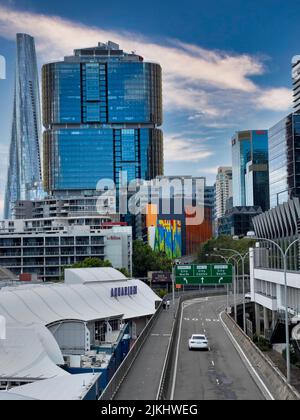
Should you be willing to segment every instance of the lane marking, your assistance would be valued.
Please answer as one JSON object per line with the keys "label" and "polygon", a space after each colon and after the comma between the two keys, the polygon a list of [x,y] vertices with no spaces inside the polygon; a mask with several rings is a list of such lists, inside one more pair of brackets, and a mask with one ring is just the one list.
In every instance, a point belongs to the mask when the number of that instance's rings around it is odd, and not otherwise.
{"label": "lane marking", "polygon": [[212,366],[216,366],[215,365],[214,361],[210,362],[212,363]]}
{"label": "lane marking", "polygon": [[269,399],[273,401],[276,399],[274,397],[265,384],[258,374],[254,367],[242,349],[229,329],[225,323],[222,318],[222,313],[219,314],[220,323],[221,322],[223,327],[234,345],[238,351],[242,359],[244,358],[245,361],[251,371],[261,385],[264,391],[262,391],[265,397],[266,397],[265,393],[266,393]]}

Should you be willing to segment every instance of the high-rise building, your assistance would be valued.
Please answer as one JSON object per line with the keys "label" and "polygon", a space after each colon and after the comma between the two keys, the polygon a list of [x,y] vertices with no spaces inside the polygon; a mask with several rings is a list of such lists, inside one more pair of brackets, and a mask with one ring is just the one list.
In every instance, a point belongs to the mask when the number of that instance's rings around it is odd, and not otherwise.
{"label": "high-rise building", "polygon": [[269,130],[269,154],[270,188],[270,200],[271,208],[284,203],[295,197],[300,197],[300,114],[290,114],[279,122]]}
{"label": "high-rise building", "polygon": [[233,201],[233,207],[250,206],[260,206],[264,212],[269,209],[269,179],[268,156],[268,131],[264,130],[252,130],[248,131],[241,131],[236,133],[232,140],[232,155]]}
{"label": "high-rise building", "polygon": [[292,71],[293,89],[293,93],[294,111],[299,113],[300,109],[300,56],[298,55],[293,57],[292,62]]}
{"label": "high-rise building", "polygon": [[41,123],[39,86],[36,53],[35,48],[34,38],[26,34],[17,34],[17,50],[13,115],[8,173],[6,190],[4,216],[8,218],[12,217],[14,203],[18,200],[30,200],[36,198],[40,198],[42,194],[42,184],[40,154],[40,147],[42,131]]}
{"label": "high-rise building", "polygon": [[100,180],[114,180],[118,190],[120,172],[126,172],[128,181],[138,178],[148,180],[163,174],[163,132],[158,128],[162,123],[162,74],[160,65],[144,62],[142,57],[133,53],[126,53],[117,45],[109,41],[106,45],[99,42],[98,47],[75,50],[73,56],[67,57],[61,62],[46,64],[43,68],[43,123],[45,127],[44,138],[44,182],[46,191],[57,196],[89,194],[94,193]]}
{"label": "high-rise building", "polygon": [[215,216],[217,220],[225,215],[227,202],[230,197],[232,197],[232,167],[219,167],[216,182],[216,193]]}

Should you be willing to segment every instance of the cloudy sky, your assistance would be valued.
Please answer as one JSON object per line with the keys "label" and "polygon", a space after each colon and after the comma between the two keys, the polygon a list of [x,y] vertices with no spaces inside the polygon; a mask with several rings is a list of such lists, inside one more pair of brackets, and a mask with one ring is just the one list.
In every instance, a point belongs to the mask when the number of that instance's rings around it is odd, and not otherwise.
{"label": "cloudy sky", "polygon": [[300,3],[293,0],[228,0],[195,0],[177,1],[108,0],[42,0],[0,0],[0,55],[5,56],[7,75],[6,80],[0,80],[0,216],[2,211],[4,190],[6,178],[12,109],[15,48],[15,36],[17,32],[25,32],[35,37],[39,63],[39,67],[46,62],[62,59],[66,55],[70,55],[74,48],[95,46],[99,42],[110,40],[119,43],[124,50],[137,52],[147,60],[162,64],[164,80],[165,174],[206,175],[209,183],[214,183],[217,166],[231,164],[230,139],[235,131],[247,129],[268,129],[291,110],[291,73],[290,64],[292,56],[300,53],[299,34]]}

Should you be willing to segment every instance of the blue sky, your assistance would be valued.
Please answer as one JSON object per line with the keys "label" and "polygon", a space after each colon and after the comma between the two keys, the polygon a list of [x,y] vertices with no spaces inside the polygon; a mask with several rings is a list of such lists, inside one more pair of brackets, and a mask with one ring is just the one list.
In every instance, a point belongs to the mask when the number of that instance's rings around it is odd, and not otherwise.
{"label": "blue sky", "polygon": [[161,62],[164,74],[165,174],[177,174],[206,175],[209,183],[213,183],[217,166],[231,164],[230,140],[235,130],[252,129],[267,129],[291,110],[291,73],[290,64],[292,56],[300,53],[299,34],[300,3],[293,0],[267,0],[255,1],[221,0],[151,1],[87,0],[83,2],[78,0],[8,1],[0,0],[0,54],[5,57],[7,64],[7,79],[0,82],[0,213],[6,176],[12,108],[15,44],[15,32],[25,32],[35,36],[40,67],[46,61],[58,60],[72,52],[73,48],[96,45],[98,41],[116,40],[127,51],[135,50],[147,60]]}

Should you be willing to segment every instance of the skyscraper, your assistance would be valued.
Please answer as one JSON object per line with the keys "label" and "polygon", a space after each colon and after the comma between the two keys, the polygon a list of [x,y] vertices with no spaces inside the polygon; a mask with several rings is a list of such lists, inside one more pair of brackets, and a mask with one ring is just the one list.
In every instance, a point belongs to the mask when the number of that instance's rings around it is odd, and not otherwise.
{"label": "skyscraper", "polygon": [[232,141],[232,161],[233,165],[232,169],[233,181],[233,206],[260,206],[264,212],[269,209],[269,179],[268,156],[268,131],[264,130],[253,130],[237,132]]}
{"label": "skyscraper", "polygon": [[13,115],[10,150],[8,174],[6,190],[4,216],[8,219],[12,217],[14,202],[17,200],[27,200],[38,198],[42,195],[41,182],[42,184],[40,154],[40,146],[42,129],[41,126],[40,101],[38,75],[34,38],[26,34],[17,34],[17,50]]}
{"label": "skyscraper", "polygon": [[270,194],[271,208],[286,202],[294,197],[300,197],[300,114],[290,114],[279,122],[269,130],[269,156],[270,178]]}
{"label": "skyscraper", "polygon": [[114,180],[118,190],[120,172],[126,172],[128,181],[138,178],[148,180],[163,174],[163,132],[158,128],[162,123],[162,90],[161,67],[157,64],[144,62],[142,57],[133,53],[126,53],[116,44],[109,41],[107,44],[99,43],[97,47],[75,50],[73,56],[65,58],[63,62],[51,63],[43,66],[43,122],[45,127],[44,140],[44,179],[45,189],[56,196],[90,194],[95,192],[98,181],[105,179]]}
{"label": "skyscraper", "polygon": [[293,93],[294,101],[293,99],[294,105],[294,112],[299,112],[300,110],[300,55],[298,55],[293,57],[292,62],[292,73],[293,89]]}
{"label": "skyscraper", "polygon": [[227,202],[230,197],[232,197],[232,167],[219,167],[216,182],[216,203],[215,216],[217,220],[225,215]]}

